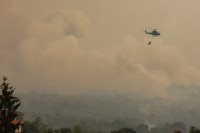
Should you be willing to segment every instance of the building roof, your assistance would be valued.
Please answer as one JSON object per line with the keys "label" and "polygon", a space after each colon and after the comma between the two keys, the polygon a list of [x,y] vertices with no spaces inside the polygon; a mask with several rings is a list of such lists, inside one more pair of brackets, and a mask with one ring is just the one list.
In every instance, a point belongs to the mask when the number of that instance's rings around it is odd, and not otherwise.
{"label": "building roof", "polygon": [[19,120],[15,120],[11,122],[14,124],[16,124],[20,123],[20,125],[24,125],[24,122],[18,121]]}
{"label": "building roof", "polygon": [[[19,122],[20,125],[24,125],[24,122],[18,121],[19,120],[14,120],[13,119],[12,124],[18,124]],[[0,125],[2,123],[0,120]]]}

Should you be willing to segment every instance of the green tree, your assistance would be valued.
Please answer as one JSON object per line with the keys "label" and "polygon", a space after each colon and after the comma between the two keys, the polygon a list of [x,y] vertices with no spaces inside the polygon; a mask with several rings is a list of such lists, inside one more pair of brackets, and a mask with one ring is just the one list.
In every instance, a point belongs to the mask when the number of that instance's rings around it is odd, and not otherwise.
{"label": "green tree", "polygon": [[0,132],[3,133],[14,133],[17,128],[18,130],[18,128],[20,124],[19,121],[17,124],[13,124],[12,122],[17,116],[17,110],[21,103],[20,98],[16,97],[13,96],[13,95],[15,88],[14,88],[8,83],[7,82],[7,77],[4,76],[3,78],[3,82],[0,87],[2,94],[0,96],[0,128]]}
{"label": "green tree", "polygon": [[144,124],[140,124],[137,126],[137,130],[135,130],[139,133],[148,133],[148,127],[149,129],[148,125]]}
{"label": "green tree", "polygon": [[37,117],[33,122],[25,121],[25,124],[22,128],[23,132],[26,133],[47,133],[52,132],[51,129],[48,129],[48,126],[44,124],[41,118],[39,117]]}
{"label": "green tree", "polygon": [[82,127],[79,125],[75,125],[74,127],[73,125],[72,132],[75,133],[82,133]]}
{"label": "green tree", "polygon": [[129,128],[125,127],[127,128],[123,128],[116,130],[118,131],[113,130],[115,131],[111,131],[111,133],[136,133],[136,131],[131,128]]}
{"label": "green tree", "polygon": [[186,133],[186,127],[184,123],[180,122],[176,122],[171,124],[168,123],[160,127],[158,127],[150,128],[152,129],[148,132],[151,133],[156,133],[154,132],[159,133],[173,133],[175,131],[180,131],[182,133]]}
{"label": "green tree", "polygon": [[200,129],[197,128],[193,126],[191,126],[189,132],[190,133],[200,133]]}
{"label": "green tree", "polygon": [[63,128],[55,130],[55,133],[72,133],[71,129],[67,128]]}

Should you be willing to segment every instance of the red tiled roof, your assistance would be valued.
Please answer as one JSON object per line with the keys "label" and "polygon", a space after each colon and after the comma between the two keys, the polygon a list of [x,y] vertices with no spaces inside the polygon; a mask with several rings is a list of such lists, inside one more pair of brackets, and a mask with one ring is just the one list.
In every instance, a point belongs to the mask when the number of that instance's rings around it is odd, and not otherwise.
{"label": "red tiled roof", "polygon": [[23,125],[25,123],[20,121],[15,120],[11,122],[14,124],[16,124],[20,123],[20,125]]}
{"label": "red tiled roof", "polygon": [[174,133],[181,133],[181,131],[177,130],[175,130]]}
{"label": "red tiled roof", "polygon": [[[19,121],[15,120],[11,122],[13,123],[11,124],[16,124],[20,123],[20,125],[24,125],[24,122]],[[0,123],[1,125],[1,120]]]}

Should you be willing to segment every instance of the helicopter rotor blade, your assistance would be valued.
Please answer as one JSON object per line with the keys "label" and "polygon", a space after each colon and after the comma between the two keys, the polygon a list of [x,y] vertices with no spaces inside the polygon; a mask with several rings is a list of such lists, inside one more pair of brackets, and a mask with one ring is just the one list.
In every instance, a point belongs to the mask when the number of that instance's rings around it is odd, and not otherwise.
{"label": "helicopter rotor blade", "polygon": [[158,29],[148,28],[144,28],[147,29],[156,30]]}

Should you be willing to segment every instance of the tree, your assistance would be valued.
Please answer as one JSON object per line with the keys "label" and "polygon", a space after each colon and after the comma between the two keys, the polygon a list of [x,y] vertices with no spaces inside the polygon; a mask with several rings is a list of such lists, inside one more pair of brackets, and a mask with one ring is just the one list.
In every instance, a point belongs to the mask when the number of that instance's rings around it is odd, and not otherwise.
{"label": "tree", "polygon": [[67,128],[63,128],[55,130],[55,133],[72,133],[71,129]]}
{"label": "tree", "polygon": [[117,131],[113,130],[115,131],[111,131],[111,133],[138,133],[136,131],[131,128],[129,128],[125,127],[125,128],[118,129]]}
{"label": "tree", "polygon": [[139,133],[148,133],[148,127],[149,129],[148,125],[144,124],[139,124],[137,127],[136,131]]}
{"label": "tree", "polygon": [[42,118],[38,117],[32,122],[26,121],[25,120],[25,124],[22,128],[23,132],[26,133],[46,133],[50,132],[51,129],[47,128],[49,127],[43,123]]}
{"label": "tree", "polygon": [[72,131],[74,133],[82,133],[82,127],[79,125],[74,125]]}
{"label": "tree", "polygon": [[20,98],[16,97],[13,96],[13,95],[15,88],[14,88],[8,83],[7,82],[7,77],[4,76],[3,78],[3,82],[0,87],[2,94],[0,96],[0,132],[3,133],[14,133],[16,129],[18,129],[20,122],[14,123],[13,122],[17,116],[17,110],[21,103]]}
{"label": "tree", "polygon": [[168,123],[160,127],[154,128],[153,127],[150,131],[150,133],[156,133],[154,132],[161,133],[173,133],[175,131],[180,131],[182,133],[186,133],[186,127],[184,123],[180,122],[176,122],[171,124]]}
{"label": "tree", "polygon": [[197,128],[193,126],[191,126],[189,132],[190,133],[200,133],[200,129]]}

